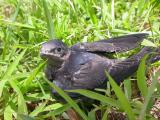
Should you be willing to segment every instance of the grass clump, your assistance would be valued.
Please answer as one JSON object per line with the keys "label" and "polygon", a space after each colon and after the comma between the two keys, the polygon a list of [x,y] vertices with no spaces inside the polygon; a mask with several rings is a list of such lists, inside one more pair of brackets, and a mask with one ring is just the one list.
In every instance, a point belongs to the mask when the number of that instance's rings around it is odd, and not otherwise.
{"label": "grass clump", "polygon": [[[105,90],[106,96],[100,94],[85,90],[72,91],[102,102],[98,105],[94,105],[94,109],[86,112],[84,109],[79,108],[76,102],[67,97],[60,89],[59,91],[66,99],[69,103],[61,104],[52,98],[48,84],[44,79],[43,69],[46,63],[39,58],[39,49],[41,44],[49,39],[57,38],[61,39],[70,46],[78,42],[90,42],[102,39],[129,33],[141,32],[145,32],[149,33],[152,39],[151,43],[145,42],[142,44],[155,46],[159,45],[160,34],[159,29],[160,23],[159,12],[160,2],[156,0],[144,1],[146,0],[128,1],[130,0],[125,1],[121,0],[117,1],[112,0],[85,0],[87,1],[79,0],[32,0],[28,1],[22,0],[1,0],[0,4],[0,77],[0,118],[5,120],[20,119],[56,119],[67,118],[65,111],[72,107],[80,114],[83,119],[96,119],[95,114],[97,110],[102,110],[102,120],[105,120],[110,111],[114,109],[121,112],[127,111],[128,118],[132,119],[136,118],[143,119],[150,119],[154,117],[150,115],[150,109],[151,109],[155,99],[159,99],[159,85],[156,80],[159,75],[159,71],[153,76],[153,82],[151,86],[147,87],[145,77],[142,72],[145,68],[145,59],[140,66],[137,75],[139,80],[138,85],[144,99],[145,100],[137,100],[137,98],[130,97],[133,91],[131,87],[131,82],[124,82],[125,95],[110,77],[110,83],[116,96],[112,97],[109,93],[111,92],[110,89]],[[122,100],[128,101],[125,109],[122,105],[124,104]]]}

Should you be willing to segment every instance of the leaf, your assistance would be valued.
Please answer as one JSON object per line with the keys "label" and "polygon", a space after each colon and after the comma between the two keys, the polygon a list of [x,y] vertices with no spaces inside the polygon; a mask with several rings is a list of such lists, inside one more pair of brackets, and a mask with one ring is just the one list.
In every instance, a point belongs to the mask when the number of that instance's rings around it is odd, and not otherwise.
{"label": "leaf", "polygon": [[21,113],[28,114],[26,103],[24,98],[22,94],[19,94],[18,97],[18,113]]}
{"label": "leaf", "polygon": [[21,120],[39,120],[41,119],[36,119],[27,115],[22,114],[18,114],[17,117]]}
{"label": "leaf", "polygon": [[39,65],[38,66],[34,71],[33,69],[33,71],[28,78],[24,81],[23,88],[22,89],[23,93],[27,92],[27,91],[30,86],[30,85],[35,78],[36,76],[44,66],[46,62],[44,62]]}
{"label": "leaf", "polygon": [[149,104],[149,103],[152,98],[152,94],[153,94],[157,84],[158,84],[158,78],[160,74],[160,71],[158,71],[153,77],[152,83],[150,87],[148,88],[148,92],[146,96],[145,97],[145,101],[140,113],[139,118],[139,120],[140,120],[144,119],[146,110],[149,108],[147,108]]}
{"label": "leaf", "polygon": [[108,116],[108,112],[109,113],[107,109],[103,114],[102,119],[103,120],[107,120]]}
{"label": "leaf", "polygon": [[56,103],[49,105],[44,108],[44,111],[49,111],[58,109],[62,107],[63,107],[63,105],[59,103]]}
{"label": "leaf", "polygon": [[94,115],[96,115],[96,111],[93,110],[88,113],[88,117],[92,120],[96,120],[96,116]]}
{"label": "leaf", "polygon": [[12,74],[16,68],[19,63],[19,62],[22,58],[24,55],[26,51],[26,50],[27,49],[23,50],[20,54],[15,60],[14,62],[10,64],[10,65],[7,69],[3,77],[2,76],[2,80],[0,82],[0,98],[2,96],[3,88],[4,86],[8,79],[9,80],[10,79]]}
{"label": "leaf", "polygon": [[140,44],[146,46],[157,47],[157,45],[150,41],[145,39],[146,40],[142,40],[144,41]]}
{"label": "leaf", "polygon": [[50,86],[55,90],[57,91],[59,95],[67,101],[79,114],[84,120],[89,120],[89,119],[86,115],[79,107],[76,103],[77,102],[73,102],[75,101],[73,100],[62,90],[53,83],[52,83],[49,81],[45,79]]}
{"label": "leaf", "polygon": [[48,29],[49,39],[54,39],[55,37],[54,25],[52,20],[50,12],[47,5],[46,0],[40,0],[42,1],[45,14],[47,21],[47,25]]}
{"label": "leaf", "polygon": [[78,93],[87,97],[93,99],[103,102],[115,107],[120,107],[119,103],[115,100],[111,98],[105,96],[92,91],[86,90],[79,89],[75,90],[68,90],[68,92],[71,92]]}
{"label": "leaf", "polygon": [[25,100],[29,101],[33,101],[46,100],[53,100],[53,97],[52,99],[50,93],[48,93],[44,95],[43,93],[39,92],[38,93],[34,92],[35,93],[31,93],[26,96],[24,96]]}
{"label": "leaf", "polygon": [[125,95],[128,99],[129,101],[131,99],[132,91],[131,85],[131,81],[127,79],[128,80],[124,80],[124,87]]}
{"label": "leaf", "polygon": [[8,76],[12,76],[11,75],[16,68],[19,63],[19,62],[22,58],[24,55],[26,51],[26,50],[27,49],[23,50],[20,54],[15,60],[13,63],[11,63],[6,72],[2,79],[6,79],[10,77]]}
{"label": "leaf", "polygon": [[26,103],[22,93],[20,89],[17,85],[14,80],[10,80],[9,82],[12,87],[14,90],[15,91],[17,92],[18,96],[18,113],[21,114],[28,114]]}
{"label": "leaf", "polygon": [[12,110],[10,105],[9,105],[7,106],[6,107],[4,113],[4,120],[12,120],[12,116],[13,110]]}
{"label": "leaf", "polygon": [[143,57],[141,62],[140,63],[139,67],[137,71],[137,81],[138,87],[140,90],[144,98],[145,96],[146,98],[147,91],[149,90],[147,90],[146,75],[145,62],[148,56],[147,54],[145,57]]}
{"label": "leaf", "polygon": [[71,107],[72,106],[68,103],[62,106],[61,107],[49,112],[47,115],[45,115],[46,118],[50,116],[51,116],[55,115],[53,116],[59,115]]}
{"label": "leaf", "polygon": [[34,109],[34,111],[33,111],[28,115],[32,117],[33,117],[37,116],[41,111],[42,113],[45,107],[47,102],[45,102],[41,104]]}
{"label": "leaf", "polygon": [[13,22],[9,20],[0,20],[1,23],[12,26],[20,27],[28,29],[32,30],[30,29],[35,30],[37,29],[33,26],[27,24],[23,24],[18,22]]}
{"label": "leaf", "polygon": [[106,70],[106,74],[113,89],[121,104],[121,105],[126,113],[129,119],[130,120],[135,120],[135,117],[130,104],[126,97],[125,96],[121,89],[116,83],[113,79]]}

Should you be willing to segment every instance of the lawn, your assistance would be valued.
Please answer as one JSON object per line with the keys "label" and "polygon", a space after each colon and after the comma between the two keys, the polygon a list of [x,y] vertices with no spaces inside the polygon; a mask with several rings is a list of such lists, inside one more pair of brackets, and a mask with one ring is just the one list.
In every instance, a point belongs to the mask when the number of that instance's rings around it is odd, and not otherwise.
{"label": "lawn", "polygon": [[[160,118],[160,85],[157,79],[160,74],[160,70],[156,70],[160,64],[159,62],[146,66],[145,63],[145,57],[142,61],[137,72],[132,77],[125,81],[121,87],[115,84],[111,77],[109,81],[112,87],[101,91],[105,92],[105,95],[85,90],[74,91],[95,100],[99,101],[99,104],[93,103],[91,111],[86,110],[87,106],[83,107],[79,106],[78,101],[70,99],[63,91],[47,81],[44,74],[45,62],[40,57],[39,52],[42,43],[52,39],[59,39],[66,43],[69,46],[79,42],[90,42],[122,35],[140,32],[145,32],[150,34],[149,38],[144,41],[141,46],[159,46],[160,42],[160,0],[103,0],[25,0],[0,0],[0,119],[9,120],[15,119],[24,120],[51,119],[60,120],[63,118],[68,119],[67,111],[72,108],[85,120],[97,120],[97,111],[101,111],[101,120],[112,119],[114,115],[127,118],[131,120],[137,119],[141,120],[144,119],[148,120],[153,119]],[[67,103],[62,103],[53,98],[51,94],[50,87],[55,89],[63,96]],[[129,55],[137,52],[138,48],[136,50],[115,56],[125,58]],[[139,91],[140,95],[133,95],[133,93]],[[148,68],[147,77],[144,70]]]}

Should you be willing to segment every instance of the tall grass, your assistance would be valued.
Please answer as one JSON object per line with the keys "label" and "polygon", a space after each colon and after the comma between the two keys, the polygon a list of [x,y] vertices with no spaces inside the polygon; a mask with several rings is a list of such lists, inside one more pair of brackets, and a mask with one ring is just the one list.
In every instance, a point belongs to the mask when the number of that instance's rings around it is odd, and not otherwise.
{"label": "tall grass", "polygon": [[[32,0],[28,1],[24,0],[0,0],[0,68],[0,118],[5,120],[20,119],[44,119],[48,118],[53,119],[60,119],[60,116],[66,117],[65,111],[72,107],[85,119],[95,119],[95,111],[99,109],[106,112],[102,115],[104,120],[107,117],[108,111],[113,108],[119,111],[127,111],[128,118],[132,119],[133,117],[141,119],[149,117],[149,118],[153,118],[149,113],[149,111],[152,106],[151,98],[156,98],[154,97],[160,98],[158,91],[154,91],[158,83],[156,81],[159,72],[155,75],[153,75],[153,84],[148,88],[146,85],[144,73],[145,65],[144,66],[145,60],[140,65],[137,75],[139,88],[144,99],[144,101],[138,101],[138,104],[131,96],[131,86],[131,82],[125,83],[125,96],[119,87],[118,87],[111,78],[110,83],[118,99],[109,94],[110,90],[100,90],[105,92],[106,96],[94,92],[82,90],[74,91],[70,91],[79,93],[92,99],[98,100],[102,103],[94,107],[95,108],[87,113],[83,109],[79,108],[78,104],[70,98],[62,91],[56,88],[65,98],[68,103],[62,104],[55,100],[50,93],[50,88],[48,84],[44,79],[44,73],[43,73],[45,62],[40,59],[39,54],[40,44],[50,39],[57,38],[62,39],[66,44],[70,46],[78,42],[89,42],[120,35],[128,33],[141,32],[148,32],[154,40],[144,42],[143,45],[150,45],[154,46],[159,44],[160,35],[159,28],[160,24],[159,17],[159,8],[160,6],[159,1],[155,0],[145,1],[146,0],[126,1],[121,0],[117,1],[113,0],[67,0]],[[126,108],[123,107],[124,101],[127,101]],[[126,53],[121,56],[126,57]],[[50,85],[55,88],[57,86]],[[139,106],[139,102],[142,104]]]}

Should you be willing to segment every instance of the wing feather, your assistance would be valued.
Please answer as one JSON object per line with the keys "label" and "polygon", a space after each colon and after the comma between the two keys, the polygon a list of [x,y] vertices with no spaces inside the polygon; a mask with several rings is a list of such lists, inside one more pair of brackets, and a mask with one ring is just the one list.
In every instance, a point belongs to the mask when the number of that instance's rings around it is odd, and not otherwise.
{"label": "wing feather", "polygon": [[97,52],[122,52],[130,50],[135,48],[141,43],[143,39],[147,37],[148,34],[146,33],[140,33],[138,34],[133,34],[117,37],[104,40],[97,41],[92,43],[84,42],[86,43],[79,43],[71,47],[72,50],[80,51]]}

